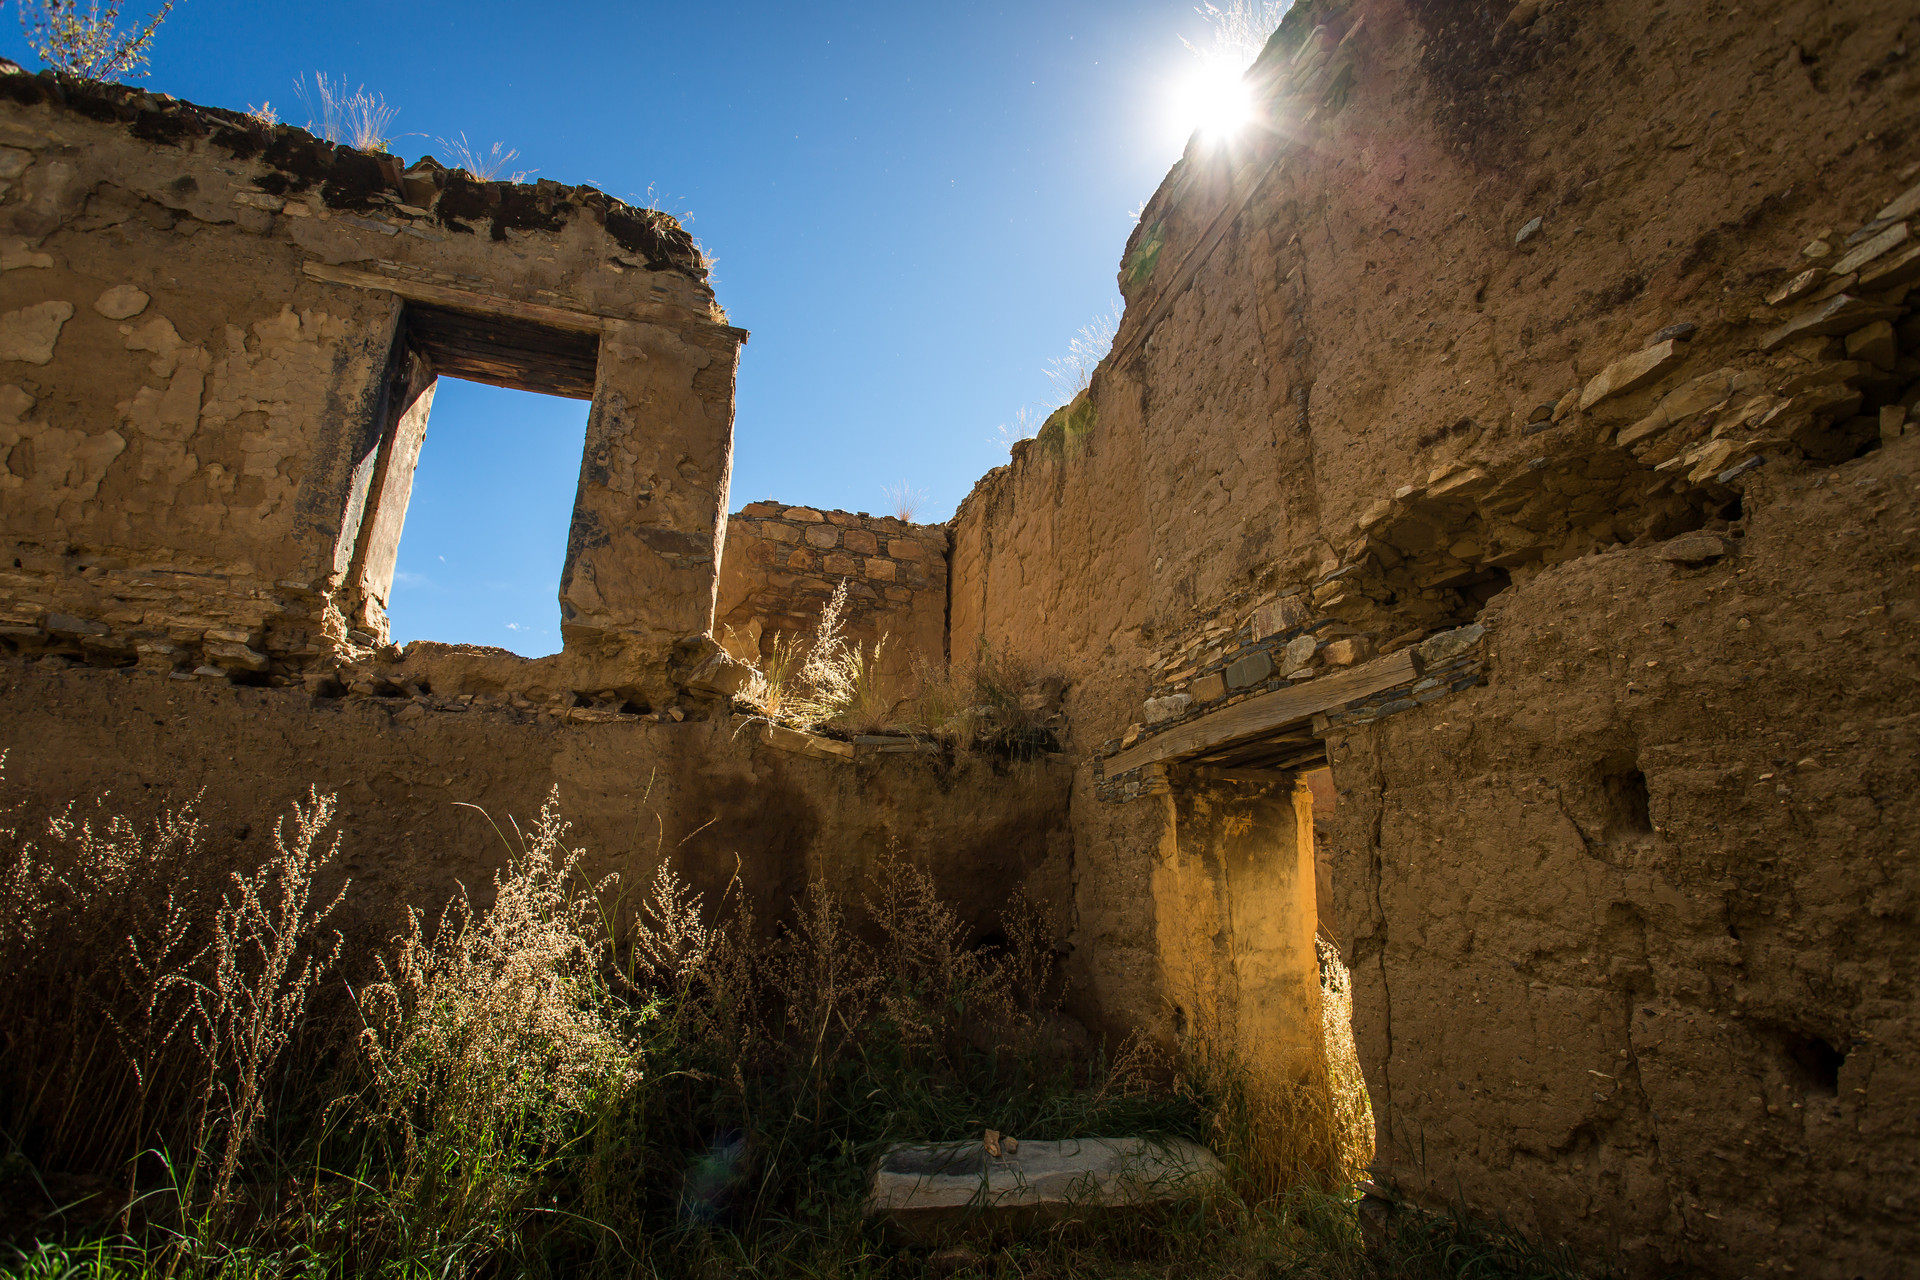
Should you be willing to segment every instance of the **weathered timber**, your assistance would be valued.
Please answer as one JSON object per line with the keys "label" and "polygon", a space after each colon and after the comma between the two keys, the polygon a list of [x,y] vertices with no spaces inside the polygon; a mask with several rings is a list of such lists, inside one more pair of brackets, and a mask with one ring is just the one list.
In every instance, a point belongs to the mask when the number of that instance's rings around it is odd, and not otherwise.
{"label": "weathered timber", "polygon": [[599,353],[599,335],[504,315],[459,311],[422,304],[407,306],[407,340],[429,358],[435,373],[538,393],[585,400],[593,398]]}
{"label": "weathered timber", "polygon": [[724,335],[740,343],[746,342],[749,331],[694,314],[682,307],[658,303],[629,302],[622,305],[625,316],[608,316],[567,308],[531,303],[410,279],[309,261],[302,264],[305,275],[325,283],[389,292],[406,300],[463,311],[511,317],[560,328],[597,333],[624,322],[658,323],[684,330]]}
{"label": "weathered timber", "polygon": [[[607,318],[590,313],[531,303],[428,283],[309,261],[303,264],[303,271],[309,277],[322,282],[389,292],[406,300],[482,314],[511,317],[553,327],[597,333],[607,328]],[[675,317],[684,323],[686,313],[675,310]],[[663,313],[671,309],[660,307]]]}
{"label": "weathered timber", "polygon": [[1225,708],[1148,739],[1106,761],[1105,774],[1112,777],[1155,762],[1191,755],[1217,746],[1262,735],[1416,678],[1412,651],[1403,650],[1373,662],[1294,687],[1274,691]]}

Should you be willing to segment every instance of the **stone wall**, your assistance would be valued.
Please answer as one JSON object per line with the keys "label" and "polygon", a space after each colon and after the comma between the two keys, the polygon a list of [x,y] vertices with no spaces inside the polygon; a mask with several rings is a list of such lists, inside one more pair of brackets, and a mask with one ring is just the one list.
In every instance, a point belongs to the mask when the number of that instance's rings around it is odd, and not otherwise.
{"label": "stone wall", "polygon": [[723,323],[692,240],[671,219],[581,187],[476,182],[466,173],[330,145],[295,129],[113,86],[70,86],[0,65],[0,618],[12,645],[217,680],[287,681],[367,659],[386,641],[385,599],[438,373],[593,400],[560,598],[568,662],[582,669],[574,687],[617,684],[664,699],[673,645],[709,629],[730,462],[734,361],[744,333]]}
{"label": "stone wall", "polygon": [[814,632],[825,604],[840,582],[847,583],[847,636],[869,648],[884,639],[879,669],[884,686],[904,697],[913,686],[917,666],[943,669],[947,659],[947,528],[943,525],[919,525],[893,518],[759,502],[748,505],[730,519],[726,552],[721,565],[715,634],[737,657],[757,662],[770,652],[777,636],[808,636]]}
{"label": "stone wall", "polygon": [[[1920,208],[1913,19],[1874,3],[1658,6],[1301,0],[1252,74],[1269,127],[1224,152],[1196,144],[1145,209],[1121,263],[1124,323],[1091,389],[975,488],[954,519],[951,645],[989,644],[1066,676],[1073,791],[1074,954],[1092,1018],[1192,1035],[1195,991],[1232,1009],[1273,977],[1242,962],[1236,921],[1302,906],[1290,890],[1233,873],[1218,819],[1244,805],[1252,836],[1285,849],[1285,820],[1258,807],[1289,770],[1330,763],[1340,804],[1327,821],[1330,915],[1355,979],[1356,1030],[1379,1121],[1379,1181],[1434,1204],[1453,1199],[1650,1272],[1914,1275],[1920,1220],[1906,1190],[1920,1068],[1912,977],[1886,961],[1916,945],[1910,616],[1917,612],[1913,416],[1920,380],[1910,289],[1920,274],[1908,227]],[[1384,670],[1395,682],[1318,704],[1247,769],[1207,748],[1154,753],[1261,705],[1300,704]]]}

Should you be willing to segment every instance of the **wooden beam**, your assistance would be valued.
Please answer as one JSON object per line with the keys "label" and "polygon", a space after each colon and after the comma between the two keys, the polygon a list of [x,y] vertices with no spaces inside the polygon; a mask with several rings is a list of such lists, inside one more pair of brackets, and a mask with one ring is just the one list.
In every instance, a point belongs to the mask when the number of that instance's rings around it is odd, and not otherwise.
{"label": "wooden beam", "polygon": [[477,313],[515,318],[547,326],[597,334],[607,329],[606,318],[594,314],[515,300],[370,272],[307,261],[302,267],[308,277],[322,282],[389,292],[407,300]]}
{"label": "wooden beam", "polygon": [[1201,767],[1192,770],[1193,777],[1202,782],[1226,782],[1264,785],[1290,781],[1292,776],[1288,771],[1270,769]]}
{"label": "wooden beam", "polygon": [[718,323],[676,306],[657,303],[629,303],[630,317],[609,317],[575,310],[532,303],[354,269],[307,261],[302,267],[308,277],[322,282],[388,292],[407,300],[457,310],[519,319],[553,327],[598,334],[609,328],[611,322],[627,319],[725,334],[738,343],[745,343],[749,334],[743,329]]}
{"label": "wooden beam", "polygon": [[595,390],[600,336],[498,315],[486,315],[412,302],[407,307],[407,340],[430,359],[436,373],[540,393],[591,401]]}
{"label": "wooden beam", "polygon": [[1266,693],[1206,715],[1145,740],[1105,761],[1105,776],[1112,777],[1155,762],[1194,755],[1227,743],[1263,736],[1364,697],[1417,678],[1411,649],[1405,649],[1364,665],[1314,679],[1303,684]]}

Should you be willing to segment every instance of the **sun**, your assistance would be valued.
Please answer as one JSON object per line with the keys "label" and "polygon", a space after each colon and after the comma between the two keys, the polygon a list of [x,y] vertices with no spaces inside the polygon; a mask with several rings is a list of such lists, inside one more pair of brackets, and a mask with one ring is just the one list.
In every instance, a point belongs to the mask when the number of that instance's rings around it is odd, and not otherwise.
{"label": "sun", "polygon": [[1210,57],[1197,62],[1179,86],[1175,95],[1174,108],[1180,128],[1197,130],[1204,142],[1218,146],[1238,136],[1255,118],[1255,103],[1241,67],[1227,60]]}

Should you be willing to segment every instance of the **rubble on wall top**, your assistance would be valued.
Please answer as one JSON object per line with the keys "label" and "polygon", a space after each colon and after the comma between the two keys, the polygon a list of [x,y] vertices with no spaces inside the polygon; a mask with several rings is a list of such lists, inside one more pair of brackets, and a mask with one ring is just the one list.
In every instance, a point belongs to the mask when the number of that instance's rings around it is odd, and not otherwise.
{"label": "rubble on wall top", "polygon": [[281,197],[317,190],[327,207],[360,212],[401,205],[456,233],[473,233],[486,222],[492,239],[505,240],[508,230],[559,231],[576,213],[585,212],[647,270],[670,270],[703,284],[708,272],[692,236],[669,213],[630,205],[588,185],[572,186],[544,179],[536,183],[479,180],[463,170],[445,168],[429,155],[403,169],[400,157],[335,144],[289,124],[267,124],[242,112],[200,105],[130,87],[64,77],[48,71],[30,75],[17,64],[0,57],[0,98],[28,106],[49,105],[103,123],[126,125],[134,137],[158,146],[179,146],[190,139],[204,139],[241,160],[257,161],[269,171],[257,179],[262,192]]}

